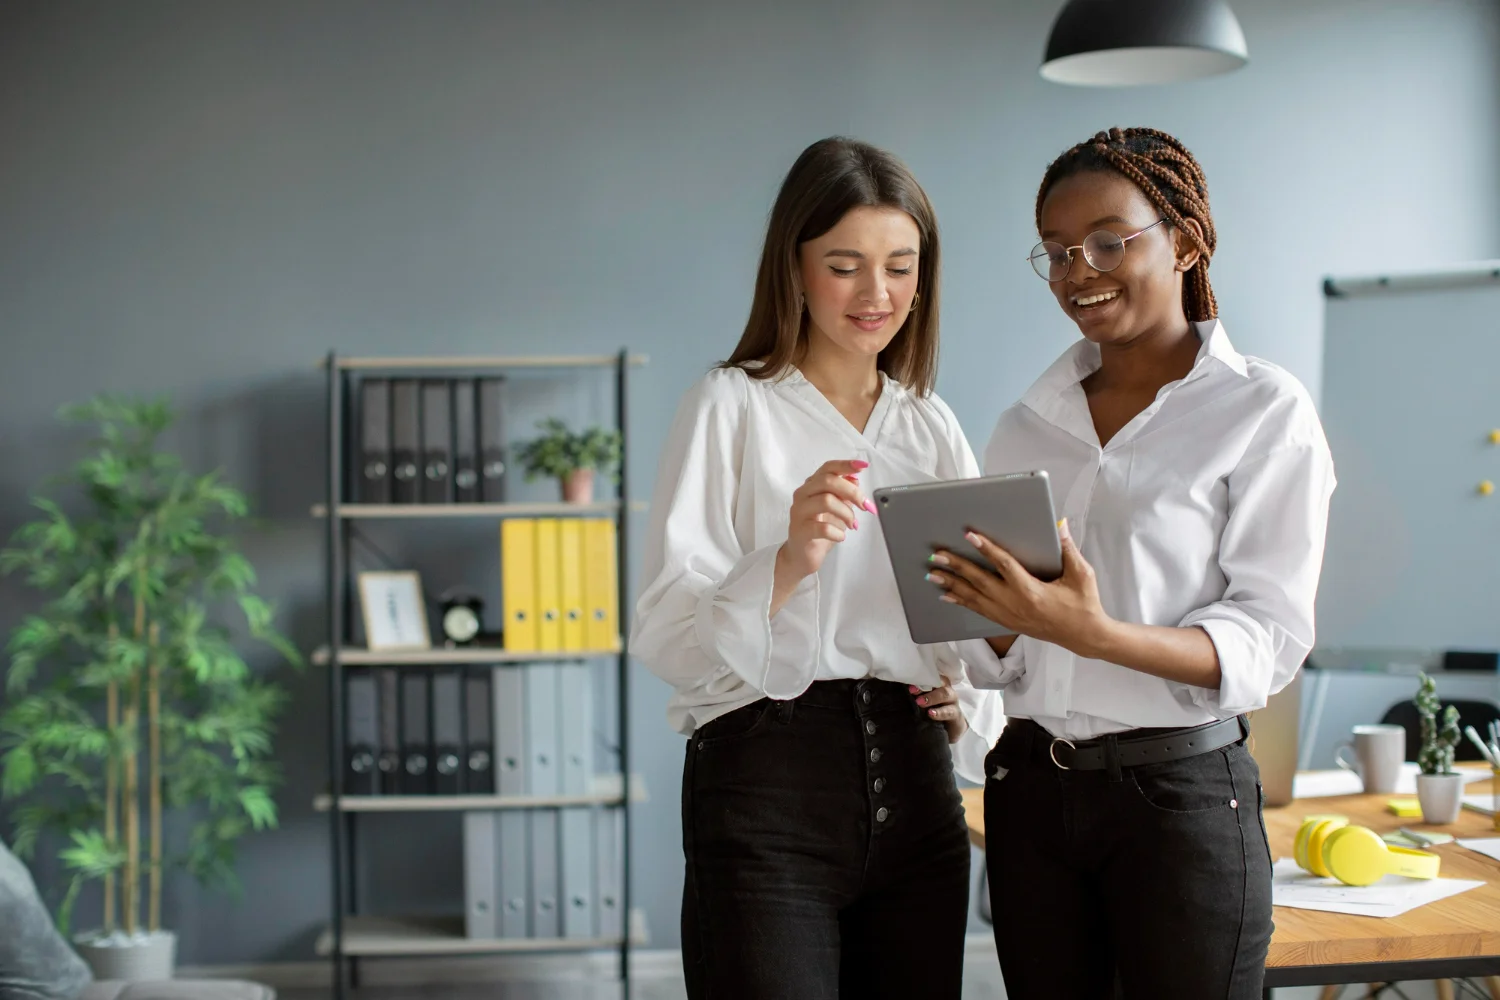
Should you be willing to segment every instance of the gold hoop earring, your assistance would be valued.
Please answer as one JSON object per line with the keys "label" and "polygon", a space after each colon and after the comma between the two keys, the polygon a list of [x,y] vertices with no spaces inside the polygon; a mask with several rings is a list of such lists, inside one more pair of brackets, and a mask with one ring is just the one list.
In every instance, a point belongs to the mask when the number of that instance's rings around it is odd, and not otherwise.
{"label": "gold hoop earring", "polygon": [[921,297],[920,292],[914,294],[910,310],[915,311],[920,304]]}

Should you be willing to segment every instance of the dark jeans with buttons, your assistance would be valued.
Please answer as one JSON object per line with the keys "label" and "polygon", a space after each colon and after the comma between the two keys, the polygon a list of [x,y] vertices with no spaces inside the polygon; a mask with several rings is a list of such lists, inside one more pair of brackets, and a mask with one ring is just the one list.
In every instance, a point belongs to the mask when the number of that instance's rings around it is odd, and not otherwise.
{"label": "dark jeans with buttons", "polygon": [[925,716],[904,685],[872,680],[818,682],[795,701],[759,701],[703,725],[689,740],[683,782],[683,840],[686,862],[681,938],[690,1000],[912,1000],[956,1000],[960,997],[968,903],[970,851],[945,728]]}
{"label": "dark jeans with buttons", "polygon": [[[986,762],[985,812],[988,869],[995,938],[1009,1000],[1098,1000],[1112,995],[1130,1000],[1259,1000],[1272,925],[1271,864],[1263,820],[1258,768],[1243,742],[1181,760],[1105,770],[1071,771],[1058,768],[1047,752],[1050,736],[1030,720],[1012,720]],[[1167,730],[1138,730],[1116,738],[1161,734]]]}

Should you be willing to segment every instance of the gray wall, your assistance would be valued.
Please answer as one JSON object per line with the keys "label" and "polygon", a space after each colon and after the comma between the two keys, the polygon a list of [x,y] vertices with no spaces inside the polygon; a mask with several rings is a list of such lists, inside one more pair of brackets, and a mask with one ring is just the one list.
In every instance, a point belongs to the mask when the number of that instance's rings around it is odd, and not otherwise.
{"label": "gray wall", "polygon": [[[1244,72],[1187,87],[1109,93],[1061,89],[1042,83],[1034,69],[1055,4],[986,1],[720,4],[283,2],[110,4],[11,0],[0,13],[0,532],[23,520],[27,490],[65,461],[71,442],[53,423],[55,406],[99,390],[170,393],[189,418],[177,443],[195,462],[222,463],[271,522],[248,546],[289,630],[310,645],[320,630],[320,533],[303,513],[319,493],[320,391],[310,365],[327,348],[360,353],[594,351],[625,345],[653,355],[632,420],[636,481],[649,483],[662,437],[682,388],[732,346],[743,318],[764,217],[783,170],[809,140],[849,132],[899,151],[922,178],[941,213],[947,250],[944,393],[974,440],[1074,335],[1022,258],[1033,240],[1030,210],[1041,169],[1063,147],[1108,124],[1151,124],[1181,134],[1207,165],[1223,247],[1213,269],[1223,312],[1241,349],[1282,362],[1314,387],[1320,379],[1320,275],[1493,256],[1500,250],[1500,18],[1491,0],[1431,4],[1262,0],[1237,4],[1255,60]],[[290,678],[298,696],[280,744],[288,775],[282,829],[248,842],[240,866],[249,891],[238,905],[174,880],[165,909],[189,963],[305,958],[326,911],[326,822],[307,803],[324,779],[321,678]],[[637,886],[659,944],[675,944],[680,859],[675,798],[682,741],[663,724],[664,685],[637,672],[637,759],[656,796],[639,814]],[[411,859],[371,893],[382,905],[438,908],[456,895],[455,833],[395,820],[372,828],[386,858]],[[0,627],[9,627],[30,598],[2,583]]]}

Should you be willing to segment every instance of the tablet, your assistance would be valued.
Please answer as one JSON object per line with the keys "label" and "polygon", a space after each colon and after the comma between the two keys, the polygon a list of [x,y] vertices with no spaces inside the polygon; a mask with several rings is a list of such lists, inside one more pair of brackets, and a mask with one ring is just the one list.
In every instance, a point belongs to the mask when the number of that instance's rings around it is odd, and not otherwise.
{"label": "tablet", "polygon": [[972,611],[940,600],[943,590],[926,581],[930,554],[939,547],[994,569],[963,536],[969,530],[976,531],[1005,548],[1036,577],[1052,581],[1062,574],[1061,551],[1048,476],[1045,470],[980,478],[876,489],[874,497],[911,637],[918,644],[1007,635],[1012,631]]}

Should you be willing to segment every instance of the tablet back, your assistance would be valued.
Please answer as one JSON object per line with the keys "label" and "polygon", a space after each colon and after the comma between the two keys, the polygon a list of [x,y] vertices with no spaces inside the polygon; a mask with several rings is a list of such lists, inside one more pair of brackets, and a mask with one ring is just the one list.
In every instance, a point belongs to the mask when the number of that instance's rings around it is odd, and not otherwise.
{"label": "tablet back", "polygon": [[879,489],[873,493],[912,639],[921,644],[1010,634],[1008,629],[962,607],[941,601],[942,590],[924,579],[931,568],[927,557],[939,547],[989,566],[963,535],[973,529],[1005,548],[1035,576],[1047,581],[1061,576],[1061,553],[1048,477],[1045,470],[1007,475]]}

